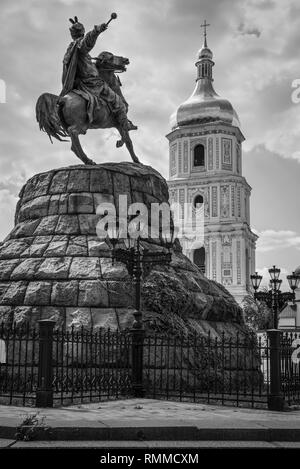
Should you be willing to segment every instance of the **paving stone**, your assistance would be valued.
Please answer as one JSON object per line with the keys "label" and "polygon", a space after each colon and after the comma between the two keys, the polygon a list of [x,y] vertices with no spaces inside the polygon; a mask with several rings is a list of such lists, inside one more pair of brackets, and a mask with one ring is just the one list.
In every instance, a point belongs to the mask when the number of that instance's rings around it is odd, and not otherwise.
{"label": "paving stone", "polygon": [[15,441],[16,440],[6,439],[2,439],[1,437],[0,444],[0,448],[4,448],[8,447],[7,448],[11,446]]}
{"label": "paving stone", "polygon": [[11,272],[13,271],[20,262],[20,259],[11,259],[9,260],[0,260],[0,281],[5,280],[9,280]]}
{"label": "paving stone", "polygon": [[53,238],[53,235],[39,235],[34,238],[34,243],[37,244],[46,244],[51,242]]}
{"label": "paving stone", "polygon": [[28,258],[21,261],[11,274],[11,280],[29,280],[34,278],[39,266],[42,262],[42,259],[38,258]]}
{"label": "paving stone", "polygon": [[86,236],[70,236],[69,241],[66,253],[69,256],[88,256],[87,240]]}
{"label": "paving stone", "polygon": [[92,320],[93,329],[103,328],[107,329],[109,328],[112,330],[118,330],[118,323],[116,314],[116,310],[113,308],[91,308]]}
{"label": "paving stone", "polygon": [[11,282],[8,286],[5,292],[1,298],[0,301],[2,305],[18,305],[23,304],[25,294],[27,286],[27,282],[21,281],[17,281],[19,282]]}
{"label": "paving stone", "polygon": [[0,248],[0,258],[4,259],[7,258],[16,258],[20,257],[24,250],[25,251],[31,243],[33,239],[34,238],[25,238],[27,239],[17,240],[10,240],[4,243]]}
{"label": "paving stone", "polygon": [[109,301],[107,287],[106,283],[100,280],[81,280],[79,283],[79,291],[78,306],[88,306],[109,307]]}
{"label": "paving stone", "polygon": [[49,305],[50,303],[51,292],[52,284],[51,282],[43,281],[34,281],[29,283],[26,292],[24,302],[25,305]]}
{"label": "paving stone", "polygon": [[114,206],[114,197],[112,194],[108,194],[104,193],[105,194],[94,193],[93,195],[94,201],[95,213],[99,213],[97,212],[97,208],[101,205],[113,204]]}
{"label": "paving stone", "polygon": [[60,194],[55,194],[51,196],[50,199],[48,210],[48,215],[57,215],[55,214],[59,213],[59,208]]}
{"label": "paving stone", "polygon": [[81,192],[81,193],[74,194],[70,194],[69,196],[68,203],[68,213],[79,213],[94,213],[94,201],[93,197],[91,193],[85,193]]}
{"label": "paving stone", "polygon": [[56,234],[71,234],[76,235],[74,234],[79,234],[79,228],[78,219],[77,215],[61,215],[59,218],[58,223],[55,230]]}
{"label": "paving stone", "polygon": [[78,217],[80,229],[80,234],[85,235],[83,234],[89,235],[87,234],[94,236],[97,234],[96,231],[96,225],[100,218],[98,215],[92,214],[79,214]]}
{"label": "paving stone", "polygon": [[7,282],[0,282],[0,298],[2,298],[2,297],[8,289],[10,285],[10,282],[6,281]]}
{"label": "paving stone", "polygon": [[169,195],[168,188],[166,184],[162,184],[160,180],[156,177],[154,175],[150,175],[150,179],[152,188],[152,194],[156,197],[161,201],[169,202]]}
{"label": "paving stone", "polygon": [[[25,258],[32,257],[42,257],[51,240],[52,236],[46,237],[36,237],[33,243],[24,251],[22,253],[20,257],[22,258],[25,257]],[[43,238],[43,240],[39,240],[39,238]]]}
{"label": "paving stone", "polygon": [[94,169],[91,171],[90,190],[92,192],[96,192],[104,194],[113,194],[113,188],[112,177],[110,172],[105,170],[106,169]]}
{"label": "paving stone", "polygon": [[19,325],[21,324],[19,323],[29,322],[32,309],[33,308],[26,306],[22,306],[14,309],[14,315],[13,317],[15,322]]}
{"label": "paving stone", "polygon": [[53,284],[51,298],[51,305],[76,306],[78,297],[78,281],[74,280],[70,280],[72,281],[68,281],[54,282]]}
{"label": "paving stone", "polygon": [[49,190],[50,195],[51,194],[57,194],[66,192],[69,175],[70,171],[68,170],[60,170],[53,176]]}
{"label": "paving stone", "polygon": [[126,175],[118,173],[114,173],[113,176],[114,191],[114,195],[115,203],[117,211],[118,213],[119,203],[119,196],[126,196],[127,198],[127,206],[132,203],[131,192],[131,187],[129,177]]}
{"label": "paving stone", "polygon": [[120,330],[131,329],[134,321],[134,317],[133,312],[135,311],[132,307],[128,307],[126,308],[117,308],[115,309],[119,327]]}
{"label": "paving stone", "polygon": [[146,203],[144,202],[145,196],[144,192],[134,191],[132,193],[132,200],[135,202],[142,203]]}
{"label": "paving stone", "polygon": [[18,220],[21,222],[25,220],[39,218],[48,215],[48,208],[50,200],[50,196],[46,195],[37,197],[23,204],[19,211]]}
{"label": "paving stone", "polygon": [[41,306],[41,319],[49,319],[56,321],[56,328],[59,328],[65,325],[65,315],[66,317],[65,308],[63,307],[45,306]]}
{"label": "paving stone", "polygon": [[41,264],[38,271],[35,275],[36,279],[67,279],[72,258],[66,257],[58,257],[56,258],[46,258]]}
{"label": "paving stone", "polygon": [[69,278],[76,278],[80,279],[84,278],[88,279],[89,278],[100,278],[101,276],[100,265],[98,257],[91,257],[85,258],[83,257],[73,258],[70,269],[69,274]]}
{"label": "paving stone", "polygon": [[110,250],[106,242],[100,240],[96,237],[89,237],[88,240],[88,252],[89,256],[96,256],[100,257],[104,255],[106,253],[110,255]]}
{"label": "paving stone", "polygon": [[103,278],[106,279],[128,279],[129,277],[128,272],[125,265],[122,263],[114,261],[114,263],[111,258],[100,258],[101,272]]}
{"label": "paving stone", "polygon": [[[84,327],[90,329],[92,325],[91,314],[91,308],[77,307],[75,308],[66,308],[66,324],[68,328],[74,327],[75,330],[79,328]],[[76,351],[74,355],[75,356],[77,356]],[[79,352],[79,357],[80,355],[80,350]]]}
{"label": "paving stone", "polygon": [[131,189],[134,191],[142,192],[144,193],[153,194],[153,190],[151,180],[149,176],[144,175],[143,177],[131,178]]}
{"label": "paving stone", "polygon": [[68,194],[61,194],[60,196],[58,209],[58,213],[61,214],[67,214],[68,212]]}
{"label": "paving stone", "polygon": [[[13,320],[13,310],[14,308],[10,306],[0,306],[0,323],[6,324],[10,324]],[[0,296],[1,298],[1,294],[0,292]],[[1,292],[1,287],[0,290]]]}
{"label": "paving stone", "polygon": [[39,218],[38,220],[31,220],[20,223],[14,228],[11,234],[11,237],[15,238],[19,238],[23,237],[32,236],[33,234],[40,222]]}
{"label": "paving stone", "polygon": [[45,258],[46,257],[59,256],[65,256],[68,244],[68,237],[64,235],[60,236],[54,236],[48,246],[44,253]]}
{"label": "paving stone", "polygon": [[35,230],[33,234],[37,236],[42,235],[50,235],[54,233],[55,232],[55,228],[57,224],[58,220],[58,216],[56,215],[50,215],[42,218],[41,219],[39,224]]}
{"label": "paving stone", "polygon": [[134,290],[133,286],[130,282],[118,281],[114,281],[108,280],[107,284],[109,299],[109,303],[110,307],[119,307],[123,308],[132,306],[134,302]]}
{"label": "paving stone", "polygon": [[23,194],[23,203],[32,198],[35,197],[46,195],[48,192],[49,185],[53,176],[53,171],[44,173],[38,174],[34,176],[28,181],[24,187]]}
{"label": "paving stone", "polygon": [[70,171],[67,188],[67,192],[71,193],[72,192],[90,192],[90,171],[86,170],[79,170],[73,169],[75,170]]}

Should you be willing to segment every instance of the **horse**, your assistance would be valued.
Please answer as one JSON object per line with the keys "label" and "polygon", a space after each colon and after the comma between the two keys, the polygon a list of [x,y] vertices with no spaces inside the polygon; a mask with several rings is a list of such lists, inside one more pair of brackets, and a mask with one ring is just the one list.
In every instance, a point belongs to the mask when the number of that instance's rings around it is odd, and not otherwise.
{"label": "horse", "polygon": [[[89,122],[87,112],[87,101],[77,93],[71,91],[62,97],[49,93],[43,93],[38,99],[36,105],[36,117],[40,130],[47,133],[52,144],[52,137],[60,141],[67,141],[64,137],[70,137],[71,141],[71,149],[84,164],[97,164],[89,158],[88,158],[81,146],[79,138],[79,134],[85,134],[89,128],[94,129],[115,128],[120,132],[121,139],[117,141],[116,147],[119,147],[125,144],[134,162],[139,163],[139,160],[134,151],[133,144],[129,134],[129,130],[138,128],[133,125],[131,129],[118,123],[108,103],[101,99],[99,108],[95,113],[94,118],[92,123]],[[107,83],[124,101],[127,113],[128,105],[123,96],[120,88],[121,82],[115,73],[126,71],[126,67],[129,63],[129,59],[121,56],[116,56],[109,52],[103,52],[96,58],[95,58],[99,76],[103,78]]]}

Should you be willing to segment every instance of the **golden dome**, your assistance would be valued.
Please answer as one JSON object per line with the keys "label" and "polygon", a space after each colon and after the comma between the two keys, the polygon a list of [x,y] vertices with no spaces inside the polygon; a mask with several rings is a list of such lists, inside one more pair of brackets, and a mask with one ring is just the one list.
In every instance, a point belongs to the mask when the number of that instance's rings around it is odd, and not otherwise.
{"label": "golden dome", "polygon": [[171,117],[171,125],[172,129],[182,126],[212,122],[223,122],[238,127],[240,126],[238,115],[229,101],[220,97],[214,90],[213,85],[212,68],[214,64],[212,60],[213,55],[211,50],[207,47],[206,38],[203,47],[199,50],[196,65],[198,72],[195,89],[190,97],[178,107]]}
{"label": "golden dome", "polygon": [[238,115],[229,101],[220,97],[213,88],[211,80],[204,78],[205,79],[198,79],[194,92],[185,102],[181,104],[171,117],[171,127],[173,129],[179,126],[205,123],[206,122],[221,121],[237,127],[240,126]]}
{"label": "golden dome", "polygon": [[199,50],[198,55],[198,59],[207,58],[212,59],[213,55],[212,51],[206,46],[205,45]]}

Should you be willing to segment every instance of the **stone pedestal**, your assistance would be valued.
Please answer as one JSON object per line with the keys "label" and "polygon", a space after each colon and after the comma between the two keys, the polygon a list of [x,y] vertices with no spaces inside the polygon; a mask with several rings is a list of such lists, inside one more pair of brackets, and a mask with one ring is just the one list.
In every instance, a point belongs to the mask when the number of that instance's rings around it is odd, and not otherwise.
{"label": "stone pedestal", "polygon": [[[132,163],[108,163],[94,166],[81,165],[58,169],[35,175],[22,188],[16,210],[15,227],[0,246],[0,321],[36,322],[41,319],[53,319],[60,325],[79,325],[117,329],[131,328],[132,320],[133,289],[125,267],[121,264],[112,264],[110,251],[106,243],[97,238],[96,226],[100,216],[95,214],[97,206],[104,201],[113,202],[118,208],[118,195],[127,193],[128,203],[143,202],[149,207],[152,202],[168,202],[168,190],[166,182],[153,168]],[[172,324],[171,316],[176,317],[177,323],[204,333],[209,330],[233,332],[243,327],[241,309],[224,287],[203,277],[199,270],[181,252],[180,246],[177,242],[174,247],[173,261],[170,267],[160,267],[153,271],[144,283],[142,293],[145,325],[162,327],[166,322]],[[155,248],[159,240],[148,245]]]}

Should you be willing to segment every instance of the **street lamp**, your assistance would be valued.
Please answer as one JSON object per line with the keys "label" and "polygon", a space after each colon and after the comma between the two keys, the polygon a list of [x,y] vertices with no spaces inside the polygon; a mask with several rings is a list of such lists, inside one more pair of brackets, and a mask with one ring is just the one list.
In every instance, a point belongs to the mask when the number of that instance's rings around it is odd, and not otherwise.
{"label": "street lamp", "polygon": [[124,232],[123,232],[117,228],[110,235],[108,232],[107,240],[112,248],[112,261],[118,261],[124,263],[130,276],[134,280],[135,288],[135,310],[134,314],[135,320],[132,326],[136,329],[142,329],[141,297],[141,278],[148,276],[155,265],[169,265],[171,261],[172,257],[171,249],[173,244],[174,233],[172,233],[170,237],[166,236],[163,237],[163,247],[159,250],[151,250],[145,247],[142,242],[148,239],[142,239],[140,235],[135,237],[128,237],[124,238]]}
{"label": "street lamp", "polygon": [[275,266],[274,266],[268,270],[271,278],[269,285],[269,290],[265,292],[258,291],[262,278],[263,277],[256,272],[250,276],[252,284],[254,291],[254,297],[256,300],[265,302],[270,309],[271,307],[273,314],[273,325],[274,329],[278,329],[278,314],[284,307],[289,301],[295,301],[295,291],[299,285],[300,277],[293,272],[292,274],[287,276],[291,292],[281,292],[280,288],[283,280],[279,279],[281,270]]}

